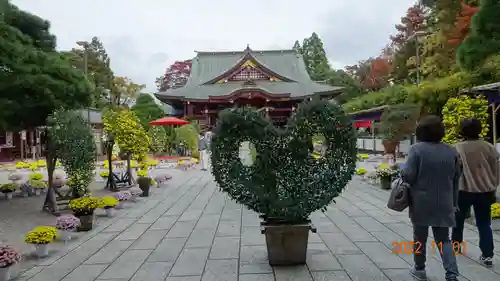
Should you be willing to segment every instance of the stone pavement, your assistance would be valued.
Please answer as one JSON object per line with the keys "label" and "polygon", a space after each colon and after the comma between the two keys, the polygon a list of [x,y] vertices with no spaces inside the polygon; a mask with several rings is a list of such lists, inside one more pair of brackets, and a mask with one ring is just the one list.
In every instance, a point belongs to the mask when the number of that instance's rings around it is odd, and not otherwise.
{"label": "stone pavement", "polygon": [[[406,272],[412,261],[412,256],[391,254],[392,241],[410,241],[412,234],[407,214],[389,211],[385,206],[388,193],[354,179],[346,190],[326,212],[313,214],[312,219],[319,232],[310,236],[307,266],[271,268],[268,263],[264,237],[260,232],[258,216],[230,200],[225,194],[219,192],[209,173],[192,170],[176,176],[166,188],[154,189],[152,197],[146,199],[121,213],[115,219],[98,224],[97,228],[76,242],[70,243],[64,251],[39,262],[37,266],[25,272],[16,280],[43,281],[92,281],[96,280],[125,281],[273,281],[400,281],[413,280]],[[465,232],[468,256],[458,256],[462,280],[487,281],[500,280],[500,260],[496,258],[496,268],[488,269],[481,266],[476,262],[479,252],[477,245],[477,233],[470,226]],[[444,280],[444,274],[437,254],[429,250],[428,272],[432,280]],[[499,245],[500,237],[496,236],[496,244]]]}

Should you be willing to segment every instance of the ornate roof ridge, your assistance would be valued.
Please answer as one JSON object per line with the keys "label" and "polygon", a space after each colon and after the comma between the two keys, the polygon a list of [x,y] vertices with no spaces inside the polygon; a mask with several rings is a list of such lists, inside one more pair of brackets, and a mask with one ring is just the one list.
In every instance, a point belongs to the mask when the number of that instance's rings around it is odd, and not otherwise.
{"label": "ornate roof ridge", "polygon": [[196,52],[198,56],[201,55],[209,56],[210,55],[243,55],[247,53],[251,53],[254,54],[259,53],[259,54],[280,53],[296,53],[297,51],[293,49],[280,49],[260,50],[253,50],[247,47],[248,48],[242,51],[219,51],[215,52],[214,50],[213,52],[207,51],[194,51]]}

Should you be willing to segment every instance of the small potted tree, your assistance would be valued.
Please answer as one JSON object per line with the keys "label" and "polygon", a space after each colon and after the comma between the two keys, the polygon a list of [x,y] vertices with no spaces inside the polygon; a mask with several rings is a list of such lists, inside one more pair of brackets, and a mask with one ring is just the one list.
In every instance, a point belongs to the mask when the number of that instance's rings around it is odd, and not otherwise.
{"label": "small potted tree", "polygon": [[21,254],[12,247],[7,245],[0,245],[0,281],[7,281],[11,280],[11,270],[12,266],[20,262],[21,260]]}
{"label": "small potted tree", "polygon": [[406,137],[411,135],[415,130],[418,119],[420,115],[420,106],[409,103],[404,103],[387,107],[382,114],[380,119],[379,128],[380,132],[383,136],[384,153],[391,155],[395,160],[396,156],[396,150],[400,142]]}
{"label": "small potted tree", "polygon": [[[339,195],[354,174],[356,165],[356,134],[350,119],[339,106],[324,100],[314,99],[299,105],[285,129],[276,128],[262,113],[250,108],[229,109],[221,112],[212,140],[211,151],[212,174],[222,190],[230,195],[233,199],[258,213],[263,220],[261,231],[265,236],[270,265],[284,265],[305,264],[309,230],[315,231],[309,218],[314,211],[323,210]],[[239,152],[240,144],[247,141],[254,145],[257,153],[252,165],[244,165],[240,159]],[[311,139],[315,135],[323,135],[325,148],[323,156],[316,159],[310,152]]]}

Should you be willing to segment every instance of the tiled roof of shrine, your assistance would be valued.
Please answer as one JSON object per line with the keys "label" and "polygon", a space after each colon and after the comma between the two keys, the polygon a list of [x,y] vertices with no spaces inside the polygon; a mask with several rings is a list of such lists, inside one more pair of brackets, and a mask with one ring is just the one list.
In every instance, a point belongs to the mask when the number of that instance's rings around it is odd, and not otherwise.
{"label": "tiled roof of shrine", "polygon": [[[312,81],[307,72],[302,56],[294,50],[279,50],[257,51],[248,48],[244,51],[236,52],[197,52],[197,56],[192,61],[191,74],[185,86],[154,94],[158,99],[165,101],[171,99],[199,99],[204,100],[210,97],[225,96],[243,90],[261,90],[271,95],[285,95],[291,98],[309,96],[315,94],[330,94],[334,96],[342,92],[342,87],[336,87]],[[275,80],[263,80],[241,81],[229,81],[224,79],[236,71],[248,60],[253,61],[258,68],[270,76],[275,77]]]}

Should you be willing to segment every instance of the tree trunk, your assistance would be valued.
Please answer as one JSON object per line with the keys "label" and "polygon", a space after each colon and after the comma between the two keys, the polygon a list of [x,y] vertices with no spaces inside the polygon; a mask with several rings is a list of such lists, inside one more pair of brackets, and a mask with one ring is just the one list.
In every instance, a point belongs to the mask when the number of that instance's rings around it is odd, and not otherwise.
{"label": "tree trunk", "polygon": [[127,153],[127,168],[128,180],[128,184],[129,186],[132,185],[132,177],[131,160],[131,153]]}
{"label": "tree trunk", "polygon": [[59,212],[56,200],[56,197],[54,189],[53,176],[54,171],[56,166],[56,162],[55,149],[48,135],[47,130],[46,133],[47,153],[46,156],[47,167],[48,179],[48,189],[44,203],[42,209],[44,211],[49,211],[55,215],[59,215]]}
{"label": "tree trunk", "polygon": [[106,147],[106,149],[108,164],[108,169],[109,169],[108,173],[109,173],[106,185],[106,188],[108,188],[112,191],[117,191],[117,188],[114,179],[113,172],[112,153],[114,142],[115,141],[111,141]]}

